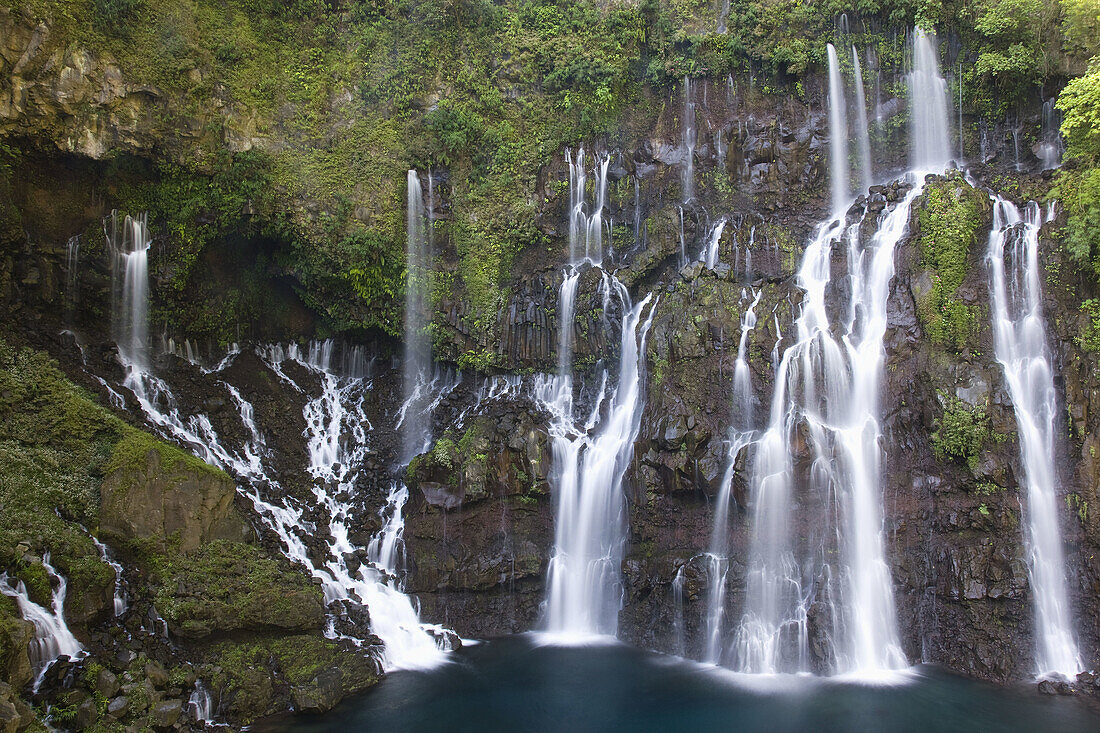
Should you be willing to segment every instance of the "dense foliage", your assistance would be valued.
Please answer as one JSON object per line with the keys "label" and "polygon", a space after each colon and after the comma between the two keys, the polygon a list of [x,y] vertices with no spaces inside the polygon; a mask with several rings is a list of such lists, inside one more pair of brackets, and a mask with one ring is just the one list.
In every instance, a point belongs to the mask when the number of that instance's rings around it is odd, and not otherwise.
{"label": "dense foliage", "polygon": [[[49,20],[53,38],[115,58],[127,81],[181,94],[185,107],[166,112],[182,126],[206,124],[202,148],[160,156],[147,183],[120,191],[124,208],[151,210],[156,234],[165,242],[158,319],[177,331],[224,340],[275,307],[262,293],[268,278],[285,277],[330,331],[399,329],[403,282],[403,195],[406,169],[433,170],[452,207],[437,227],[439,285],[472,303],[466,326],[488,344],[515,257],[524,248],[546,244],[533,216],[540,199],[538,173],[566,146],[601,140],[614,146],[641,129],[650,129],[672,89],[685,77],[748,79],[758,93],[806,98],[807,78],[822,72],[827,41],[857,45],[883,73],[884,92],[904,94],[905,35],[914,24],[932,28],[960,43],[943,44],[946,68],[960,71],[965,110],[997,121],[1042,85],[1079,70],[1097,45],[1097,14],[1094,0],[856,0],[753,0],[728,6],[703,0],[598,1],[592,0],[320,0],[216,2],[210,0],[3,0]],[[191,276],[195,263],[213,243],[257,237],[267,242],[248,279],[203,294],[204,308],[185,305],[180,293],[205,287]]]}

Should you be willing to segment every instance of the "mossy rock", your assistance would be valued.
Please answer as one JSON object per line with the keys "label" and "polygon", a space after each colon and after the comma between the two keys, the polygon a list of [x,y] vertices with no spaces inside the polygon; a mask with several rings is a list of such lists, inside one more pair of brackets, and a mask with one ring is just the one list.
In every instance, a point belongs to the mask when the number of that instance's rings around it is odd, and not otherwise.
{"label": "mossy rock", "polygon": [[101,489],[100,530],[104,535],[123,541],[152,539],[165,549],[170,538],[175,538],[181,551],[188,552],[198,549],[202,544],[216,540],[247,541],[252,535],[251,529],[235,507],[236,486],[228,475],[177,449],[138,431],[131,431],[115,447]]}
{"label": "mossy rock", "polygon": [[6,682],[16,689],[21,689],[33,679],[32,670],[28,654],[28,645],[33,637],[34,630],[32,624],[21,619],[15,600],[5,595],[0,594],[0,681]]}
{"label": "mossy rock", "polygon": [[342,646],[337,642],[316,636],[291,635],[280,637],[264,637],[226,641],[213,645],[204,653],[204,660],[214,671],[208,683],[223,703],[227,716],[244,724],[292,705],[297,709],[319,712],[329,709],[343,698],[372,686],[380,677],[376,662],[361,650]]}
{"label": "mossy rock", "polygon": [[147,556],[144,560],[150,573],[156,605],[174,634],[190,638],[201,638],[212,634],[244,630],[255,631],[274,629],[293,631],[321,630],[324,620],[324,598],[320,590],[303,574],[290,567],[286,561],[272,558],[261,547],[216,539],[187,554],[172,552]]}
{"label": "mossy rock", "polygon": [[923,194],[923,203],[918,213],[919,247],[922,265],[925,269],[925,277],[918,280],[917,309],[926,333],[933,343],[961,351],[969,345],[977,331],[980,313],[977,305],[960,298],[960,289],[969,274],[977,256],[975,249],[980,231],[987,226],[991,207],[987,195],[971,186],[957,172],[927,184]]}

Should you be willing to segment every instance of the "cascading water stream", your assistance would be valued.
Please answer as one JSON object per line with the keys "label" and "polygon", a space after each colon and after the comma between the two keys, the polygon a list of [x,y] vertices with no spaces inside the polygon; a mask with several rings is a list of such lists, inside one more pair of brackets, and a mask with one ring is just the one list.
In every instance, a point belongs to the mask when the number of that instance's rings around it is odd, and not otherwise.
{"label": "cascading water stream", "polygon": [[838,59],[835,47],[830,42],[827,46],[829,75],[829,81],[830,161],[831,206],[834,213],[842,211],[849,202],[850,196],[848,148],[848,132],[846,114],[846,104]]}
{"label": "cascading water stream", "polygon": [[33,688],[36,692],[50,665],[62,655],[75,659],[84,655],[83,648],[68,627],[63,613],[67,589],[67,580],[59,575],[50,563],[49,553],[45,553],[42,563],[52,586],[50,609],[46,609],[31,600],[23,582],[19,580],[13,587],[9,582],[7,573],[0,573],[0,593],[15,599],[21,616],[34,625],[34,636],[28,648],[31,665],[35,676]]}
{"label": "cascading water stream", "polygon": [[708,269],[713,269],[718,265],[719,249],[719,245],[726,223],[726,219],[722,218],[713,224],[708,235],[706,247],[703,252],[702,260]]}
{"label": "cascading water stream", "polygon": [[127,611],[128,601],[123,579],[123,567],[112,555],[109,549],[95,537],[89,534],[91,540],[99,553],[102,560],[111,567],[115,574],[113,597],[113,616],[118,617]]}
{"label": "cascading water stream", "polygon": [[948,121],[948,93],[946,81],[940,74],[937,54],[934,39],[923,30],[916,29],[913,45],[913,68],[907,79],[910,96],[910,166],[913,171],[941,173],[949,163],[951,140]]}
{"label": "cascading water stream", "polygon": [[[296,346],[261,350],[261,355],[276,374],[301,392],[279,365],[288,357],[319,376],[323,394],[308,401],[304,409],[310,475],[316,478],[311,489],[329,520],[329,557],[317,566],[301,537],[308,533],[301,509],[267,502],[261,497],[261,487],[279,488],[262,463],[267,448],[253,420],[253,409],[236,388],[224,382],[250,438],[241,451],[227,450],[206,415],[182,416],[168,385],[148,370],[148,233],[144,216],[119,222],[116,215],[105,228],[113,267],[114,299],[113,321],[121,359],[128,369],[125,384],[134,394],[150,422],[168,435],[190,446],[204,461],[232,472],[244,485],[240,487],[269,528],[282,540],[287,555],[310,571],[322,583],[327,603],[346,600],[362,602],[371,609],[371,631],[385,643],[380,660],[384,668],[422,668],[436,665],[442,656],[433,628],[422,626],[410,599],[401,592],[398,555],[393,551],[371,555],[353,571],[347,559],[362,551],[350,542],[351,505],[334,497],[355,495],[370,426],[363,409],[364,392],[371,387],[362,364],[346,364],[348,376],[338,376],[331,368],[333,341],[314,343],[304,359]],[[400,413],[406,452],[415,451],[428,440],[425,417],[439,399],[440,381],[429,377],[430,348],[422,325],[414,322],[409,325],[406,385],[410,391]],[[422,313],[427,289],[426,270],[427,262],[426,234],[422,219],[416,219],[411,234],[410,296],[417,319]],[[395,486],[383,510],[386,540],[379,545],[391,549],[399,546],[404,487]],[[424,217],[422,198],[410,191],[417,217]],[[362,360],[362,350],[349,350],[352,360]],[[221,371],[232,359],[227,357],[213,371]]]}
{"label": "cascading water stream", "polygon": [[147,372],[149,343],[148,324],[148,253],[151,243],[145,214],[136,217],[126,216],[120,221],[117,212],[112,212],[109,220],[105,220],[105,232],[111,261],[112,283],[112,324],[113,334],[122,356],[133,372]]}
{"label": "cascading water stream", "polygon": [[214,723],[214,702],[211,694],[204,686],[200,679],[188,699],[188,707],[194,720],[205,726],[210,725]]}
{"label": "cascading water stream", "polygon": [[549,565],[545,630],[559,639],[615,634],[621,598],[620,568],[625,540],[625,501],[621,486],[641,421],[645,342],[655,309],[651,307],[643,323],[642,317],[653,296],[633,305],[625,287],[615,277],[605,274],[605,280],[618,296],[622,312],[620,364],[616,385],[608,390],[606,369],[592,411],[580,425],[574,417],[570,375],[544,376],[536,379],[536,399],[551,414],[550,431],[553,448],[553,466],[551,477],[556,503],[554,552]]}
{"label": "cascading water stream", "polygon": [[694,153],[696,145],[696,132],[695,105],[693,91],[693,84],[690,77],[684,76],[683,92],[682,146],[681,150],[682,160],[681,166],[682,186],[682,201],[685,205],[694,199]]}
{"label": "cascading water stream", "polygon": [[872,185],[874,179],[872,159],[870,145],[865,92],[860,61],[855,45],[851,49],[854,68],[854,84],[856,95],[856,131],[859,148],[859,170],[861,187],[865,190]]}
{"label": "cascading water stream", "polygon": [[741,330],[733,377],[733,390],[732,419],[726,465],[715,507],[715,517],[707,556],[708,599],[705,623],[706,637],[703,660],[718,665],[722,660],[726,589],[726,578],[728,570],[729,536],[729,507],[735,466],[740,453],[751,443],[754,437],[751,379],[747,357],[748,339],[757,322],[755,311],[764,291],[756,292],[741,319]]}
{"label": "cascading water stream", "polygon": [[1016,416],[1022,465],[1024,470],[1027,556],[1035,616],[1036,670],[1039,676],[1060,675],[1072,678],[1083,666],[1073,631],[1065,574],[1065,561],[1058,515],[1058,477],[1054,462],[1059,414],[1043,315],[1039,257],[1038,253],[1041,213],[1037,203],[1029,203],[1024,216],[1006,199],[994,196],[994,218],[986,259],[991,274],[991,305],[995,353],[1003,371]]}
{"label": "cascading water stream", "polygon": [[593,155],[595,182],[594,202],[590,210],[586,206],[586,191],[587,179],[585,150],[582,146],[574,159],[570,150],[566,152],[569,175],[570,206],[569,215],[569,247],[570,265],[577,265],[586,260],[598,266],[603,260],[603,214],[607,199],[607,185],[610,156],[606,153]]}
{"label": "cascading water stream", "polygon": [[[815,602],[828,609],[827,658],[815,662],[834,671],[875,677],[907,665],[898,637],[890,571],[885,559],[881,489],[882,455],[878,403],[885,353],[883,344],[894,249],[906,232],[912,204],[922,189],[924,171],[943,170],[948,160],[946,85],[939,73],[932,39],[918,31],[914,43],[914,70],[909,76],[914,184],[902,201],[882,216],[870,241],[861,243],[862,220],[846,227],[840,215],[822,225],[806,249],[796,282],[804,292],[793,340],[778,360],[769,421],[756,443],[751,480],[753,534],[749,560],[745,611],[733,642],[736,667],[747,672],[809,671],[809,611]],[[836,51],[830,47],[831,180],[836,213],[847,209],[847,182],[846,129]],[[791,525],[809,500],[820,501],[819,514],[837,517],[832,537],[796,537]],[[849,287],[850,305],[837,337],[826,306],[827,288]],[[848,283],[831,284],[832,249],[844,242],[848,252]],[[794,460],[794,440],[805,441],[813,459],[808,464]],[[797,469],[808,471],[803,480],[794,481]],[[796,487],[808,495],[796,501]]]}
{"label": "cascading water stream", "polygon": [[431,346],[426,328],[429,291],[430,256],[427,229],[428,218],[419,177],[415,170],[409,170],[407,176],[407,239],[406,292],[405,297],[403,379],[405,399],[398,425],[402,439],[402,465],[428,448],[429,430],[426,420],[426,402],[431,364]]}
{"label": "cascading water stream", "polygon": [[[346,364],[347,377],[332,370],[333,341],[312,344],[306,357],[302,357],[296,346],[268,349],[263,360],[293,386],[297,388],[278,365],[290,358],[320,377],[322,395],[308,401],[304,409],[309,466],[316,505],[324,508],[328,521],[328,555],[318,566],[298,534],[306,530],[299,509],[265,503],[256,491],[250,497],[263,517],[283,541],[289,556],[311,570],[314,577],[320,579],[327,603],[349,600],[361,602],[370,609],[370,630],[385,643],[380,660],[384,669],[412,669],[433,667],[443,659],[442,650],[436,640],[441,628],[421,624],[411,599],[402,592],[401,534],[404,526],[401,511],[409,493],[403,485],[395,483],[381,512],[383,528],[364,550],[351,542],[353,515],[351,501],[357,492],[359,469],[366,455],[369,432],[372,428],[363,408],[370,387],[369,370],[361,364]],[[257,445],[249,454],[263,454],[262,439],[251,420],[251,406],[239,399],[241,414]],[[365,555],[366,562],[349,564],[349,558]]]}
{"label": "cascading water stream", "polygon": [[1044,170],[1053,169],[1060,167],[1064,146],[1060,131],[1060,116],[1055,105],[1057,98],[1053,97],[1043,102],[1040,134],[1037,154]]}
{"label": "cascading water stream", "polygon": [[[734,642],[737,667],[746,673],[810,672],[808,625],[809,606],[818,601],[828,606],[831,625],[828,667],[835,672],[872,676],[906,666],[897,633],[891,576],[885,557],[880,493],[881,431],[878,421],[878,393],[885,357],[883,342],[894,249],[906,232],[910,208],[920,189],[914,186],[905,199],[883,217],[869,243],[860,242],[860,221],[846,228],[838,218],[822,225],[808,246],[796,281],[804,293],[793,342],[783,353],[777,369],[769,423],[758,441],[752,475],[753,531],[748,573],[746,610]],[[847,243],[851,305],[837,337],[826,304],[833,246]],[[799,544],[791,528],[797,511],[809,501],[824,502],[804,510],[837,517],[835,537],[821,536],[820,547]],[[814,457],[804,481],[797,481],[793,442],[801,431]],[[796,501],[795,487],[808,489],[807,498]],[[837,565],[823,559],[837,553]]]}

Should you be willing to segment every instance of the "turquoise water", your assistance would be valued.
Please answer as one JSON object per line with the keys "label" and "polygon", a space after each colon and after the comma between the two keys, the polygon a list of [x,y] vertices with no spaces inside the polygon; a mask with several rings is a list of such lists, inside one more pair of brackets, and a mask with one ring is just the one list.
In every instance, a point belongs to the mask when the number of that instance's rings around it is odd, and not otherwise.
{"label": "turquoise water", "polygon": [[368,694],[346,702],[326,715],[288,718],[262,727],[273,733],[341,733],[367,731],[420,733],[476,731],[480,733],[623,731],[646,733],[653,731],[724,731],[780,733],[885,732],[945,732],[1056,731],[1061,733],[1100,732],[1100,712],[1089,701],[1042,696],[1032,686],[1002,687],[958,677],[932,667],[918,667],[891,685],[804,677],[762,677],[741,675],[616,644],[581,647],[540,646],[536,637],[525,635],[482,643],[454,653],[447,665],[429,672],[394,672]]}

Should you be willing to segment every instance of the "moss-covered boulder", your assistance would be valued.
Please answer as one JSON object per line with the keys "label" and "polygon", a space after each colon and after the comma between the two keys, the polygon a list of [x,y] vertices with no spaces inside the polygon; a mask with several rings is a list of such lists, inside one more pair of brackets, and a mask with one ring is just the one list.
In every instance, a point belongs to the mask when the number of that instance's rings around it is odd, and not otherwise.
{"label": "moss-covered boulder", "polygon": [[212,686],[219,691],[223,707],[230,717],[245,723],[291,706],[300,711],[321,712],[329,709],[346,696],[364,690],[378,681],[379,673],[375,661],[359,649],[316,636],[294,635],[282,637],[220,642],[207,650],[206,659],[214,673],[211,680]]}
{"label": "moss-covered boulder", "polygon": [[15,601],[7,596],[0,595],[0,681],[6,682],[18,690],[30,683],[33,677],[28,654],[28,646],[33,636],[33,625],[21,619]]}
{"label": "moss-covered boulder", "polygon": [[197,459],[144,433],[134,431],[126,436],[115,448],[101,487],[100,531],[107,536],[121,541],[153,539],[165,550],[169,538],[175,538],[181,551],[190,552],[213,540],[245,541],[251,537],[251,530],[235,507],[236,487],[229,476]]}
{"label": "moss-covered boulder", "polygon": [[156,606],[174,634],[189,638],[200,638],[219,632],[271,630],[276,631],[305,631],[321,629],[324,619],[324,600],[321,591],[303,574],[292,569],[285,560],[276,560],[258,546],[215,540],[188,554],[172,552],[150,558],[152,567],[150,572]]}

